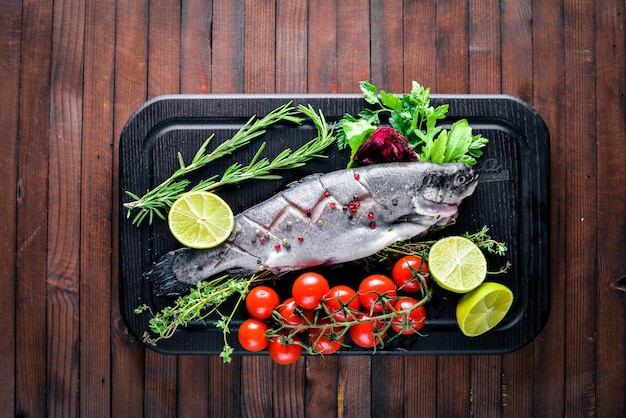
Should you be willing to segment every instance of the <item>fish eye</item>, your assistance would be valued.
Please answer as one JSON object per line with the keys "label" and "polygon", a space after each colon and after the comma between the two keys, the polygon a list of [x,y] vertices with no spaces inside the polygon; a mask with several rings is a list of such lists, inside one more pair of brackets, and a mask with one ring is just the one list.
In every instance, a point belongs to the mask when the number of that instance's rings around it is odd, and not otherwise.
{"label": "fish eye", "polygon": [[455,182],[459,185],[465,184],[464,183],[467,181],[467,177],[464,171],[462,171],[457,174]]}

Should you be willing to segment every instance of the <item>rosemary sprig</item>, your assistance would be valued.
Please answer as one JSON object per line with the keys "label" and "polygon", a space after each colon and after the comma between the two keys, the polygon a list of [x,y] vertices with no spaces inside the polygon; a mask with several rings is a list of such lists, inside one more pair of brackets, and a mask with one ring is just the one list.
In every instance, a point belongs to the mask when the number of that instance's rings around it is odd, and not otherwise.
{"label": "rosemary sprig", "polygon": [[294,151],[287,147],[273,159],[259,158],[267,144],[263,143],[255,155],[247,166],[237,163],[229,167],[218,181],[210,179],[200,185],[193,188],[193,190],[213,190],[224,185],[241,182],[252,178],[262,180],[276,180],[282,177],[271,173],[278,170],[294,169],[303,166],[313,158],[328,158],[322,152],[335,141],[333,131],[328,125],[321,110],[318,115],[311,105],[307,107],[300,105],[298,111],[311,119],[317,130],[318,136]]}
{"label": "rosemary sprig", "polygon": [[[190,164],[186,165],[180,152],[178,153],[179,167],[169,178],[154,188],[148,191],[141,197],[128,191],[125,193],[134,200],[123,204],[128,209],[127,216],[129,219],[133,210],[138,210],[131,223],[139,226],[148,217],[149,224],[153,222],[155,216],[165,220],[165,214],[174,201],[184,192],[190,182],[183,178],[188,174],[224,156],[232,154],[236,150],[247,145],[252,141],[265,133],[268,127],[279,122],[291,122],[300,125],[303,121],[290,102],[275,109],[262,118],[258,119],[254,116],[249,119],[235,134],[232,138],[220,144],[211,152],[207,153],[207,148],[214,135],[210,136],[197,151]],[[204,185],[215,181],[215,179],[211,179],[201,183]]]}

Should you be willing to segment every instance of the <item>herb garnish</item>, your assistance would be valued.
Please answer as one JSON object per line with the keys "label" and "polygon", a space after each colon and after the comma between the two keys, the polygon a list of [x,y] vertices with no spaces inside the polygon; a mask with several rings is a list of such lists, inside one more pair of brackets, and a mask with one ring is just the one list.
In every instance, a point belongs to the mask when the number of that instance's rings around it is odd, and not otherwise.
{"label": "herb garnish", "polygon": [[454,123],[448,132],[437,123],[447,115],[449,106],[445,104],[435,107],[430,104],[430,90],[413,81],[410,93],[399,96],[379,90],[369,82],[361,81],[360,86],[366,102],[376,107],[364,109],[357,117],[347,114],[340,120],[337,135],[339,149],[350,147],[351,153],[350,167],[354,164],[352,159],[361,145],[368,139],[381,122],[380,115],[387,114],[390,125],[405,137],[418,154],[421,161],[428,161],[439,163],[461,162],[473,165],[482,154],[482,149],[489,141],[481,135],[472,135],[472,130],[467,120],[462,119]]}
{"label": "herb garnish", "polygon": [[222,176],[213,176],[200,182],[189,190],[193,191],[204,190],[214,190],[223,185],[236,183],[251,179],[268,180],[280,179],[280,176],[273,174],[274,170],[281,170],[297,168],[314,158],[327,158],[322,152],[336,140],[333,131],[328,125],[321,111],[317,112],[310,106],[298,106],[297,111],[288,103],[274,110],[260,119],[251,118],[229,139],[220,144],[211,152],[207,154],[207,148],[214,135],[209,137],[197,151],[190,164],[186,165],[180,152],[178,153],[179,167],[169,178],[142,196],[126,191],[133,200],[123,204],[128,210],[126,217],[131,218],[131,212],[138,211],[131,222],[138,226],[147,218],[149,223],[153,222],[155,216],[165,220],[165,215],[175,200],[186,191],[191,181],[184,178],[189,173],[198,169],[251,143],[251,141],[263,135],[268,127],[279,122],[290,122],[300,125],[304,120],[297,115],[303,115],[311,119],[317,130],[318,136],[294,151],[288,148],[284,150],[272,160],[260,157],[265,147],[265,142],[261,145],[258,151],[248,165],[236,163],[227,168]]}

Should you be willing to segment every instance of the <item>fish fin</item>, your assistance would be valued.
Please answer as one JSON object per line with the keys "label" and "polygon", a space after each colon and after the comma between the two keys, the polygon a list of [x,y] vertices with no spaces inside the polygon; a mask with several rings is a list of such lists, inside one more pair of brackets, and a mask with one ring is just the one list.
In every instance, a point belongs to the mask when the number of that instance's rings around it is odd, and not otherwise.
{"label": "fish fin", "polygon": [[180,256],[180,249],[166,254],[158,260],[148,269],[143,274],[144,280],[152,283],[153,291],[156,296],[178,296],[188,291],[194,283],[184,281],[179,279],[173,268],[175,259]]}

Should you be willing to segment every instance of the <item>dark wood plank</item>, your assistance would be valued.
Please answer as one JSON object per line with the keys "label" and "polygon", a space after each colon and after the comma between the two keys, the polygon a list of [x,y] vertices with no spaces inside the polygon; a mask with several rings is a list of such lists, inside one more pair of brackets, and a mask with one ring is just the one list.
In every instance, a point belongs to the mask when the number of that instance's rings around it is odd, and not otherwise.
{"label": "dark wood plank", "polygon": [[[211,356],[209,359],[209,375],[210,379],[208,385],[209,391],[206,395],[209,402],[209,415],[217,417],[232,417],[241,416],[242,404],[241,391],[242,383],[240,379],[242,375],[242,371],[241,367],[242,363],[240,358],[234,358],[231,363],[225,364],[221,358],[217,356]],[[267,391],[267,385],[264,389]],[[194,390],[192,387],[188,390]]]}
{"label": "dark wood plank", "polygon": [[0,402],[4,407],[7,415],[15,416],[15,359],[16,332],[15,328],[16,312],[16,294],[15,290],[17,266],[16,261],[17,217],[18,181],[18,137],[20,81],[20,58],[22,11],[22,3],[14,3],[0,9],[0,21],[5,22],[0,28],[0,78],[5,84],[5,91],[0,103],[0,124],[5,132],[0,138],[0,148],[4,150],[5,159],[0,168],[0,177],[4,179],[0,186],[0,192],[3,197],[0,201],[0,212],[4,217],[4,221],[0,225],[0,252],[3,256],[3,263],[0,269],[0,284],[4,290],[0,295],[0,303],[3,319],[0,323],[0,335],[4,335],[0,342],[0,373],[6,381],[0,389]]}
{"label": "dark wood plank", "polygon": [[47,407],[47,364],[46,295],[48,225],[47,220],[48,166],[50,122],[50,80],[52,25],[52,4],[42,5],[35,1],[26,1],[22,4],[23,10],[21,56],[19,116],[19,133],[17,153],[18,182],[17,187],[17,238],[15,244],[17,252],[15,320],[15,345],[20,348],[15,351],[15,414],[26,416],[45,416]]}
{"label": "dark wood plank", "polygon": [[303,0],[295,0],[288,2],[279,2],[276,7],[276,93],[283,93],[307,92],[307,59],[308,53],[307,48],[308,26],[307,20],[308,12],[307,2]]}
{"label": "dark wood plank", "polygon": [[273,361],[267,356],[262,356],[246,356],[241,361],[241,384],[240,388],[241,404],[241,416],[253,418],[263,416],[271,416],[273,408],[273,395],[272,391],[267,389],[272,388],[272,375]]}
{"label": "dark wood plank", "polygon": [[437,395],[432,383],[437,377],[437,359],[433,356],[407,356],[405,359],[404,384],[404,395],[403,399],[404,409],[404,416],[408,417],[421,416],[437,416]]}
{"label": "dark wood plank", "polygon": [[[331,92],[342,93],[356,93],[360,92],[358,81],[370,81],[370,68],[369,63],[371,55],[369,44],[369,13],[368,0],[356,0],[351,2],[338,1],[336,5],[336,56],[337,80]],[[366,418],[371,416],[371,385],[370,381],[371,367],[371,358],[359,356],[355,357],[341,356],[337,361],[338,372],[337,377],[337,417],[343,417]],[[353,11],[360,10],[359,14]]]}
{"label": "dark wood plank", "polygon": [[[431,86],[433,92],[442,93],[467,93],[469,89],[468,59],[469,55],[468,46],[468,6],[466,2],[445,1],[437,3],[437,11],[436,18],[437,26],[436,37],[437,53],[436,57],[437,69],[437,85]],[[469,356],[447,356],[437,358],[437,414],[442,414],[448,416],[468,416],[470,408],[470,371]]]}
{"label": "dark wood plank", "polygon": [[501,356],[491,355],[485,356],[472,356],[470,366],[470,409],[469,416],[500,416],[502,395],[502,379]]}
{"label": "dark wood plank", "polygon": [[436,64],[436,2],[417,2],[410,0],[405,0],[403,7],[404,11],[403,15],[404,73],[403,91],[410,89],[412,81],[416,81],[423,86],[436,86],[437,81]]}
{"label": "dark wood plank", "polygon": [[[181,4],[179,0],[167,0],[169,1],[149,2],[149,9],[148,78],[147,82],[149,98],[165,94],[176,94],[180,92],[180,16]],[[148,350],[145,357],[144,394],[144,406],[147,416],[155,417],[159,416],[166,417],[175,415],[178,408],[178,403],[177,360],[175,356],[167,356]],[[182,386],[188,382],[181,382]]]}
{"label": "dark wood plank", "polygon": [[533,66],[533,27],[532,23],[533,19],[532,2],[528,0],[506,0],[501,2],[501,9],[502,21],[500,37],[502,41],[502,63],[501,74],[503,93],[515,95],[528,103],[532,103],[533,97],[533,85],[532,80]]}
{"label": "dark wood plank", "polygon": [[276,77],[276,4],[255,0],[246,0],[245,5],[245,26],[244,91],[251,93],[271,93],[275,91]]}
{"label": "dark wood plank", "polygon": [[405,389],[404,358],[397,356],[374,356],[371,361],[371,379],[372,417],[387,416],[391,416],[395,417],[408,416],[404,414],[404,394]]}
{"label": "dark wood plank", "polygon": [[337,391],[337,418],[367,418],[371,416],[372,395],[370,378],[371,374],[371,361],[369,357],[356,356],[350,357],[345,356],[338,360]]}
{"label": "dark wood plank", "polygon": [[337,16],[335,12],[336,4],[335,0],[326,0],[317,2],[310,8],[308,18],[308,25],[309,29],[307,51],[307,66],[308,86],[307,91],[311,93],[322,93],[336,91],[338,82],[337,65]]}
{"label": "dark wood plank", "polygon": [[460,1],[447,0],[437,2],[436,15],[436,65],[438,78],[436,85],[432,85],[432,91],[443,94],[456,93],[467,93],[469,77],[468,72],[468,3]]}
{"label": "dark wood plank", "polygon": [[210,374],[208,357],[192,356],[178,356],[178,373],[177,377],[178,389],[177,393],[178,401],[177,416],[182,417],[190,417],[209,416],[211,400]]}
{"label": "dark wood plank", "polygon": [[333,417],[338,415],[337,357],[328,355],[323,357],[319,356],[312,356],[306,359],[305,374],[306,383],[305,396],[305,416]]}
{"label": "dark wood plank", "polygon": [[80,269],[81,273],[80,292],[81,305],[89,307],[80,311],[80,414],[108,416],[111,410],[111,328],[110,324],[112,271],[111,267],[112,229],[113,212],[118,211],[112,200],[113,156],[114,63],[115,37],[109,28],[115,24],[115,3],[111,1],[98,1],[85,4],[85,35],[84,68],[81,194],[81,236]]}
{"label": "dark wood plank", "polygon": [[[501,84],[501,93],[510,94],[531,103],[533,82],[532,69],[532,36],[532,3],[527,0],[509,0],[501,2],[501,21],[500,28],[501,61],[500,76],[486,77],[490,80],[494,79],[492,89],[488,90],[494,92],[496,82]],[[532,342],[529,346],[502,357],[502,366],[501,377],[496,380],[501,386],[500,396],[501,408],[504,415],[521,417],[533,415],[533,399],[532,386],[524,382],[532,382],[534,370],[531,366],[534,353],[534,347]]]}
{"label": "dark wood plank", "polygon": [[[469,67],[469,92],[478,94],[493,93],[500,93],[502,68],[500,30],[501,26],[500,1],[488,0],[470,0],[468,20],[469,27],[468,31],[469,47],[468,57]],[[471,401],[470,410],[470,416],[498,416],[501,409],[502,385],[501,380],[502,371],[501,364],[501,356],[493,355],[472,356],[470,360],[470,397]]]}
{"label": "dark wood plank", "polygon": [[597,168],[595,142],[588,140],[596,134],[594,124],[588,122],[596,119],[596,105],[594,88],[596,63],[593,51],[595,44],[595,32],[584,30],[594,25],[594,5],[583,1],[564,1],[565,30],[564,35],[565,65],[565,91],[567,95],[564,111],[570,115],[585,115],[586,117],[572,117],[565,126],[564,132],[569,143],[563,156],[567,163],[563,169],[567,173],[566,194],[564,203],[567,207],[565,217],[568,229],[562,251],[567,262],[566,273],[567,288],[566,293],[565,377],[565,414],[581,416],[595,414],[596,402],[595,371],[595,353],[597,290],[596,276],[595,263],[589,261],[589,251],[596,253],[597,228],[596,195]]}
{"label": "dark wood plank", "polygon": [[277,417],[305,417],[305,388],[306,384],[305,377],[305,368],[306,358],[300,358],[295,363],[288,365],[284,365],[272,364],[272,384],[271,388],[273,400],[273,405],[272,416]]}
{"label": "dark wood plank", "polygon": [[[565,186],[568,180],[563,158],[551,158],[550,180],[551,184],[551,260],[551,295],[550,318],[544,329],[534,343],[535,347],[534,363],[533,406],[532,412],[535,416],[550,417],[563,416],[565,373],[564,369],[565,325],[565,298],[566,292],[565,273],[567,264],[561,248],[566,239],[566,225],[564,221],[566,206],[559,203],[565,201]],[[550,150],[551,155],[563,155],[568,146],[567,141],[559,140],[564,137],[564,125],[560,124],[566,99],[563,88],[564,64],[563,41],[564,22],[561,2],[533,2],[533,104],[545,121],[551,135]]]}
{"label": "dark wood plank", "polygon": [[458,417],[470,416],[471,396],[470,386],[469,382],[470,378],[470,370],[468,357],[462,356],[451,356],[449,357],[439,357],[437,362],[436,389],[437,397],[436,401],[437,403],[436,407],[437,415],[445,416]]}
{"label": "dark wood plank", "polygon": [[[180,92],[184,94],[208,94],[211,83],[211,27],[213,10],[204,1],[182,1],[180,36],[181,40],[180,77]],[[211,401],[211,372],[209,358],[205,356],[178,356],[177,373],[177,416],[186,417],[209,416]]]}
{"label": "dark wood plank", "polygon": [[[119,139],[123,127],[130,116],[147,98],[147,86],[148,8],[146,0],[145,1],[117,2],[116,11],[116,39],[114,88],[115,86],[114,127],[114,149],[119,149]],[[144,350],[140,342],[131,336],[121,316],[120,309],[119,270],[119,258],[113,257],[113,277],[118,278],[112,282],[111,293],[112,314],[111,371],[111,416],[144,416],[143,388],[144,368]],[[119,208],[119,154],[115,152],[113,162],[113,208]],[[119,229],[114,227],[113,244],[113,254],[119,254]],[[114,209],[113,214],[114,225],[118,225],[120,221],[119,213]]]}
{"label": "dark wood plank", "polygon": [[626,324],[626,293],[616,287],[618,280],[624,281],[626,276],[626,258],[623,250],[626,246],[626,187],[624,187],[626,151],[626,110],[624,68],[626,60],[624,23],[625,7],[624,2],[606,1],[597,4],[595,11],[596,19],[596,66],[597,146],[598,171],[597,176],[597,231],[598,240],[597,249],[597,337],[596,416],[626,416],[626,403],[623,396],[626,391]]}
{"label": "dark wood plank", "polygon": [[[212,40],[211,62],[212,64],[211,93],[243,93],[245,86],[245,75],[244,68],[245,48],[244,44],[245,34],[245,4],[244,0],[232,1],[217,0],[213,2],[213,17],[211,34]],[[212,355],[209,359],[209,370],[211,394],[209,404],[209,411],[216,416],[240,416],[242,408],[241,403],[241,379],[242,357],[234,357],[231,364],[223,364],[222,359]]]}
{"label": "dark wood plank", "polygon": [[372,2],[370,16],[371,82],[386,91],[395,92],[403,92],[404,70],[403,64],[404,60],[403,29],[403,15],[402,0],[383,2]]}
{"label": "dark wood plank", "polygon": [[211,60],[212,56],[211,45],[211,28],[213,17],[213,10],[205,1],[199,0],[182,1],[181,20],[181,93],[208,93],[211,85]]}
{"label": "dark wood plank", "polygon": [[[349,2],[338,1],[336,14],[337,36],[337,48],[336,63],[338,78],[335,93],[360,93],[358,82],[364,80],[370,81],[370,68],[369,64],[371,55],[369,41],[369,2],[365,0],[357,0]],[[355,14],[355,10],[360,11]]]}
{"label": "dark wood plank", "polygon": [[[469,49],[468,56],[470,93],[481,94],[491,93],[496,94],[501,92],[501,81],[503,70],[502,66],[506,61],[502,59],[500,29],[503,25],[501,21],[500,0],[470,0],[468,20],[469,28]],[[513,42],[508,37],[505,42]]]}
{"label": "dark wood plank", "polygon": [[59,416],[75,416],[79,407],[78,390],[79,368],[79,289],[81,202],[81,167],[82,151],[81,147],[83,74],[84,30],[84,3],[70,2],[55,2],[53,28],[51,92],[51,127],[49,151],[48,214],[48,273],[47,277],[48,299],[47,309],[48,357],[48,413]]}
{"label": "dark wood plank", "polygon": [[[403,17],[404,57],[404,80],[401,92],[409,91],[412,82],[416,81],[423,86],[432,87],[434,92],[437,87],[437,65],[436,61],[437,51],[435,40],[436,36],[436,2],[423,2],[405,1]],[[403,408],[404,417],[423,416],[437,417],[437,391],[432,388],[428,382],[437,382],[437,358],[433,356],[409,356],[404,359]]]}
{"label": "dark wood plank", "polygon": [[212,39],[212,66],[211,93],[232,93],[243,92],[244,42],[244,29],[242,25],[245,20],[243,0],[232,1],[228,0],[214,0],[213,5],[213,19],[211,35]]}
{"label": "dark wood plank", "polygon": [[[371,4],[370,16],[371,58],[370,62],[371,74],[371,82],[382,90],[395,93],[401,93],[407,90],[402,84],[404,80],[403,67],[404,58],[402,4],[402,0],[391,2],[375,2]],[[371,360],[371,396],[375,400],[372,404],[372,416],[379,416],[388,414],[390,416],[403,416],[404,374],[404,358],[397,356],[374,356]]]}

